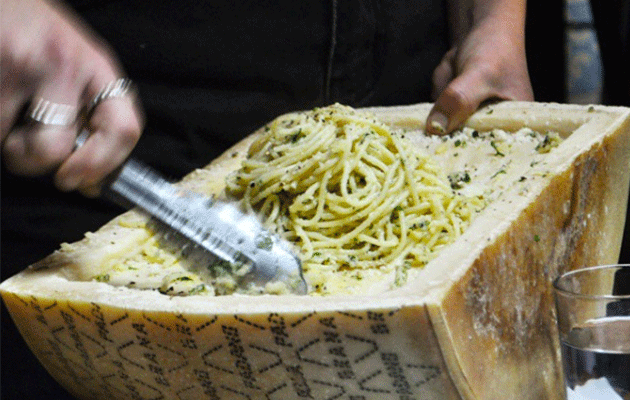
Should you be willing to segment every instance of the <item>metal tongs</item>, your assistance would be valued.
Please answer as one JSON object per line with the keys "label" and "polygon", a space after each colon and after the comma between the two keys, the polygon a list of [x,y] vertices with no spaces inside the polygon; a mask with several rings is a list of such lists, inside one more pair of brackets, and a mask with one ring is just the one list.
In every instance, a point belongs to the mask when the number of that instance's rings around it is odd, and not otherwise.
{"label": "metal tongs", "polygon": [[[190,242],[192,249],[205,251],[225,262],[244,267],[246,272],[239,276],[238,285],[245,289],[255,286],[261,287],[270,282],[283,282],[291,293],[300,294],[307,294],[307,285],[303,277],[301,263],[298,257],[293,253],[289,244],[278,236],[267,231],[256,216],[245,212],[235,203],[221,201],[196,193],[179,188],[169,182],[149,167],[134,159],[128,159],[103,189],[103,195],[121,204],[137,206]],[[78,136],[75,143],[75,149],[83,145],[89,136],[89,131],[85,128]]]}

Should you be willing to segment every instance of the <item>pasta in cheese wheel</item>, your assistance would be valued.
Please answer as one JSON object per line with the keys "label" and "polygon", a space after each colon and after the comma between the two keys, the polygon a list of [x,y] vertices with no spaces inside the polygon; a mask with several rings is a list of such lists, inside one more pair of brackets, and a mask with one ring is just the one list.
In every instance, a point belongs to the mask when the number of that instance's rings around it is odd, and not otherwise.
{"label": "pasta in cheese wheel", "polygon": [[377,120],[372,114],[337,104],[332,106],[280,117],[266,127],[262,136],[251,148],[240,169],[228,177],[227,186],[228,192],[243,201],[247,207],[266,216],[268,226],[284,235],[303,250],[303,267],[315,292],[322,294],[339,291],[339,287],[328,284],[342,269],[349,290],[366,269],[378,268],[396,272],[396,286],[404,283],[408,268],[420,268],[433,258],[439,249],[455,240],[485,204],[481,196],[466,197],[455,192],[442,168],[426,153],[413,148],[401,129],[394,129]]}
{"label": "pasta in cheese wheel", "polygon": [[423,129],[431,104],[354,110],[339,106],[283,116],[251,135],[208,166],[192,172],[179,184],[193,191],[236,198],[265,216],[269,225],[295,242],[303,256],[310,295],[281,295],[279,288],[266,288],[267,293],[246,293],[231,288],[229,277],[210,276],[159,243],[147,217],[136,210],[124,213],[81,241],[62,245],[58,251],[0,284],[0,295],[26,342],[53,377],[78,399],[281,399],[424,400],[563,399],[563,386],[551,283],[558,274],[581,266],[616,262],[619,254],[630,179],[630,110],[625,108],[506,102],[479,109],[462,130],[445,138],[424,136]]}

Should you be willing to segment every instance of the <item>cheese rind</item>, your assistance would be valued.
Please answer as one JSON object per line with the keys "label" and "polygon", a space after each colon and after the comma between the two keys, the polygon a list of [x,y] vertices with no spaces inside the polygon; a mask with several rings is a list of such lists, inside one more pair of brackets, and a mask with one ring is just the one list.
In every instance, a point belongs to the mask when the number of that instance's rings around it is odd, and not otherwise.
{"label": "cheese rind", "polygon": [[[562,399],[563,394],[550,283],[560,272],[586,265],[615,262],[619,251],[628,192],[630,156],[630,113],[628,109],[527,103],[502,103],[479,111],[466,124],[474,129],[515,131],[526,126],[541,132],[553,130],[565,139],[546,161],[527,171],[526,190],[510,184],[473,222],[467,231],[404,286],[375,295],[364,294],[321,297],[301,296],[205,296],[173,297],[80,279],[81,271],[100,257],[108,257],[107,243],[113,232],[131,229],[138,216],[133,212],[125,214],[81,242],[66,246],[34,267],[0,284],[0,294],[26,341],[51,374],[78,398],[152,399],[247,398],[258,399],[319,398],[410,399]],[[236,168],[256,133],[203,170],[195,171],[181,184],[211,193],[224,176]],[[397,126],[422,128],[431,105],[371,109],[380,119]]]}

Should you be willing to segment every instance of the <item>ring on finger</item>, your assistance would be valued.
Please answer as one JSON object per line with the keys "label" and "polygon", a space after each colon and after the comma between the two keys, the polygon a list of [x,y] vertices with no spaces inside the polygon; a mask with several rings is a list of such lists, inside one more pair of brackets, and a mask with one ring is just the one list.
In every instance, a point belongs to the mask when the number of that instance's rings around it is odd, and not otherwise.
{"label": "ring on finger", "polygon": [[33,121],[44,125],[69,126],[75,122],[77,115],[77,107],[71,105],[58,103],[53,102],[40,97],[32,104],[28,113],[28,117]]}
{"label": "ring on finger", "polygon": [[131,91],[133,87],[132,81],[127,78],[120,78],[110,82],[102,88],[94,98],[90,102],[87,106],[87,111],[89,115],[102,101],[112,98],[119,98],[127,96]]}
{"label": "ring on finger", "polygon": [[[108,99],[115,98],[121,98],[129,95],[133,87],[133,81],[127,78],[120,78],[110,82],[103,87],[91,101],[87,104],[83,118],[88,118],[93,112],[96,107],[102,102]],[[74,147],[75,150],[82,146],[91,134],[90,130],[85,127],[83,127],[77,136]]]}

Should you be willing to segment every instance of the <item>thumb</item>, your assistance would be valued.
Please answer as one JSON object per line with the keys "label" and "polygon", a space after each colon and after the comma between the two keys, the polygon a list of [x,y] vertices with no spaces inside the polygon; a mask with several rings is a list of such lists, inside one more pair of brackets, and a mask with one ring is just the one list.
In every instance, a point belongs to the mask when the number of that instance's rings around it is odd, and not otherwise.
{"label": "thumb", "polygon": [[441,135],[448,134],[460,126],[475,112],[482,102],[495,97],[493,90],[488,86],[486,80],[472,69],[451,81],[439,95],[434,104],[427,118],[426,129],[427,133]]}

